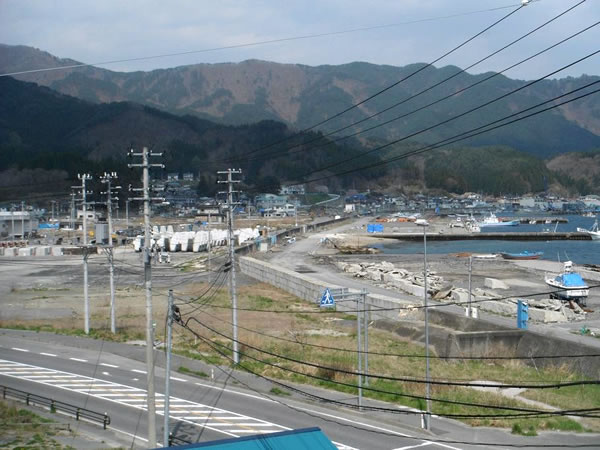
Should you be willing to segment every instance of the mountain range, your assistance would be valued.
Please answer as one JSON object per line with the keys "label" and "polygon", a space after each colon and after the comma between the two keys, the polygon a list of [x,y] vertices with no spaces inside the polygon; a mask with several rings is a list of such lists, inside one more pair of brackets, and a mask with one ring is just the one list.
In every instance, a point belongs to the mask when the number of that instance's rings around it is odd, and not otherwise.
{"label": "mountain range", "polygon": [[[524,122],[518,129],[512,126],[487,136],[491,145],[479,146],[472,140],[456,144],[452,147],[405,158],[403,154],[421,149],[428,135],[420,135],[374,152],[374,147],[386,144],[400,132],[381,128],[390,136],[373,135],[334,142],[316,130],[300,133],[287,121],[261,118],[261,111],[270,110],[273,117],[281,119],[274,111],[285,110],[282,100],[275,109],[270,101],[265,101],[261,109],[254,103],[223,108],[213,116],[206,112],[212,97],[205,99],[205,109],[177,108],[180,76],[193,77],[199,67],[193,66],[146,73],[123,74],[90,67],[69,71],[49,71],[14,77],[0,76],[0,199],[11,199],[29,190],[50,195],[49,186],[56,191],[67,191],[79,172],[120,171],[125,183],[137,183],[137,175],[127,170],[126,151],[144,146],[168,151],[165,160],[169,172],[193,172],[200,177],[199,190],[210,196],[215,190],[216,171],[229,167],[243,168],[245,188],[268,188],[281,182],[312,182],[311,187],[323,185],[333,189],[377,189],[392,192],[431,189],[450,192],[522,193],[543,190],[547,181],[558,190],[586,193],[599,191],[600,161],[595,153],[560,153],[566,149],[587,150],[600,145],[598,134],[592,131],[598,120],[598,99],[592,96],[535,118],[536,122]],[[26,47],[0,46],[0,71],[4,73],[42,66],[75,65],[76,61],[58,59],[46,53]],[[299,70],[313,73],[313,83],[322,83],[326,72],[348,74],[352,66],[357,79],[345,87],[366,84],[372,70],[380,74],[380,84],[384,73],[411,69],[357,64],[339,67],[293,66],[295,73]],[[293,97],[303,105],[312,104],[317,117],[324,109],[340,110],[351,104],[322,97],[329,86]],[[244,68],[271,67],[271,76],[293,86],[279,70],[288,66],[251,61],[229,66],[234,75]],[[547,96],[556,95],[561,90],[589,82],[593,76],[544,82]],[[231,100],[243,98],[250,90],[247,73],[245,80],[231,96]],[[233,119],[235,108],[251,108],[245,124]],[[497,92],[507,92],[520,82],[501,77],[505,85]],[[520,103],[527,104],[533,95],[531,88],[523,91]],[[555,153],[543,144],[558,134]],[[123,97],[134,91],[138,92],[139,103]],[[25,82],[14,78],[37,78],[37,82]],[[512,138],[513,148],[499,144]],[[438,76],[449,68],[431,70]],[[447,111],[439,114],[438,120],[452,114]],[[160,97],[170,106],[160,107]],[[298,123],[300,111],[296,112],[294,125]],[[464,99],[476,105],[476,98]],[[580,164],[586,164],[586,170],[578,170]],[[156,96],[145,97],[153,89]],[[364,110],[354,110],[357,118]],[[265,90],[266,99],[274,94]],[[549,161],[547,155],[559,155]],[[515,99],[510,110],[517,108]],[[396,162],[384,163],[394,157]]]}
{"label": "mountain range", "polygon": [[[393,120],[388,124],[356,136],[362,145],[368,146],[412,135],[411,140],[428,143],[444,139],[544,101],[599,79],[596,75],[543,80],[465,116],[424,133],[417,133],[422,130],[524,86],[528,83],[498,75],[482,82],[493,74],[469,74],[454,66],[437,68],[416,64],[400,67],[368,64],[359,62],[337,66],[310,66],[250,60],[239,63],[200,64],[142,72],[117,72],[92,66],[15,75],[17,79],[34,82],[65,94],[96,103],[130,101],[179,115],[191,115],[227,125],[249,124],[264,120],[280,121],[295,129],[303,129],[331,118],[337,113],[399,81],[404,80],[382,94],[318,127],[325,134],[348,127],[334,136],[343,136]],[[600,96],[593,95],[526,120],[471,139],[469,145],[504,145],[544,158],[570,151],[585,151],[600,147]],[[29,47],[0,45],[0,74],[81,64],[74,60],[58,58],[46,52]],[[352,125],[386,108],[392,109],[362,124]],[[453,96],[430,107],[424,107],[446,96]],[[439,86],[419,94],[439,82]]]}

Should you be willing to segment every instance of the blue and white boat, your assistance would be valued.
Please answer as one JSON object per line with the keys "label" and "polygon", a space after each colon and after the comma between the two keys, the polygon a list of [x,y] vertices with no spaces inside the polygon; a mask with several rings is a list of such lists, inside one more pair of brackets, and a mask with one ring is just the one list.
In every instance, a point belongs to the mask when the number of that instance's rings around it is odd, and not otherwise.
{"label": "blue and white boat", "polygon": [[516,226],[520,223],[518,220],[506,221],[501,221],[495,214],[491,213],[490,216],[486,217],[483,221],[478,222],[478,226],[483,229],[484,228],[492,227],[507,226]]}
{"label": "blue and white boat", "polygon": [[553,277],[546,277],[545,282],[550,286],[557,289],[557,291],[552,293],[550,297],[564,300],[574,300],[583,304],[584,304],[589,294],[589,287],[579,273],[573,271],[573,263],[570,261],[566,261],[563,268],[563,272]]}

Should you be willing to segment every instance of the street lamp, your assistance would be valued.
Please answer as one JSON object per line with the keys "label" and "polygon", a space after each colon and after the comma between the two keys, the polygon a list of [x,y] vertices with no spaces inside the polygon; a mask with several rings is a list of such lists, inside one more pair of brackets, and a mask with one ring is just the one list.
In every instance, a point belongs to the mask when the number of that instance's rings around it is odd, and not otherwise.
{"label": "street lamp", "polygon": [[419,226],[423,227],[424,257],[424,300],[423,304],[424,308],[425,334],[425,345],[426,367],[425,380],[426,378],[426,414],[424,415],[423,428],[430,431],[431,404],[430,397],[430,378],[429,355],[429,329],[428,310],[427,287],[427,256],[426,235],[426,231],[429,224],[425,219],[418,219],[415,223]]}

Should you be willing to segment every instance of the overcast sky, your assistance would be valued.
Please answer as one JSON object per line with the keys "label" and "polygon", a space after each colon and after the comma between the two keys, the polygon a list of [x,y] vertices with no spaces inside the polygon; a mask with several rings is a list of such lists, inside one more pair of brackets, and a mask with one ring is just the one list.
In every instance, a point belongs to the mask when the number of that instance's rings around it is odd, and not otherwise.
{"label": "overcast sky", "polygon": [[[20,44],[36,47],[60,57],[91,63],[213,48],[386,25],[392,26],[319,37],[205,52],[104,65],[108,69],[122,71],[147,70],[199,63],[236,62],[251,59],[311,65],[340,64],[356,61],[399,66],[411,63],[432,61],[516,8],[520,0],[229,0],[126,0],[0,0],[0,42],[13,45]],[[532,3],[460,50],[437,63],[438,67],[449,64],[464,67],[485,56],[580,1],[576,0],[540,0]],[[501,54],[469,71],[475,73],[491,70],[498,71],[600,20],[600,0],[589,0],[563,17]],[[550,52],[506,73],[511,78],[531,79],[537,78],[600,48],[600,25]],[[589,74],[600,75],[600,56],[596,56],[556,76]],[[515,7],[489,11],[490,9],[511,5]],[[464,15],[444,19],[440,17],[460,14]],[[408,24],[423,19],[431,20]]]}

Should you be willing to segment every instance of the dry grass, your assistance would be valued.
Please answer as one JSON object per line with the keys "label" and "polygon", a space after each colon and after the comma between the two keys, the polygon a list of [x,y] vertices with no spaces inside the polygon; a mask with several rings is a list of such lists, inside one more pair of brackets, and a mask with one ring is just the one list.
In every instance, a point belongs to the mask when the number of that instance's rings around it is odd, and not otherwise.
{"label": "dry grass", "polygon": [[[238,320],[242,367],[265,376],[296,382],[312,384],[352,394],[356,394],[356,377],[350,373],[356,368],[355,320],[333,320],[341,316],[329,311],[319,311],[317,306],[306,303],[283,291],[266,284],[242,285],[238,290]],[[231,311],[229,293],[225,286],[189,303],[183,302],[207,292],[207,283],[189,282],[176,287],[176,300],[185,319],[194,317],[188,324],[200,338],[176,326],[173,345],[178,353],[214,364],[230,364]],[[581,378],[564,368],[537,370],[517,361],[493,360],[444,360],[432,358],[430,371],[436,379],[462,381],[487,380],[505,383],[529,383],[576,380]],[[118,289],[117,304],[119,334],[115,337],[109,333],[109,309],[105,294],[91,293],[92,335],[99,338],[120,340],[143,339],[145,326],[145,293],[139,286]],[[425,371],[424,351],[422,347],[401,340],[387,332],[371,329],[369,333],[370,351],[403,356],[370,355],[369,360],[370,372],[398,378],[423,379]],[[550,391],[533,390],[525,393],[527,397],[564,409],[600,406],[600,391],[595,385]],[[363,391],[365,396],[423,409],[424,401],[415,397],[424,397],[425,385],[421,382],[398,382],[371,378],[370,386],[383,392]],[[464,420],[476,426],[496,426],[526,430],[554,429],[580,431],[584,428],[575,420],[559,417],[547,419],[524,419],[480,418]],[[432,397],[446,400],[509,407],[528,407],[523,402],[490,392],[433,385]],[[73,313],[72,318],[53,320],[3,320],[1,326],[17,326],[75,334],[82,334],[82,305],[78,298],[70,303]],[[501,414],[506,411],[433,402],[433,412],[440,414]],[[156,332],[158,339],[163,336],[167,297],[155,291],[153,312],[157,325]],[[600,430],[600,419],[582,422],[586,429]],[[334,335],[307,334],[309,330],[337,331]],[[282,310],[287,312],[278,314],[243,309]],[[333,350],[317,346],[344,349],[349,351]],[[322,367],[306,366],[305,361]],[[286,355],[287,361],[273,355]],[[272,354],[262,353],[255,349],[262,349]],[[202,338],[213,343],[208,345]],[[220,355],[216,348],[227,356]]]}

